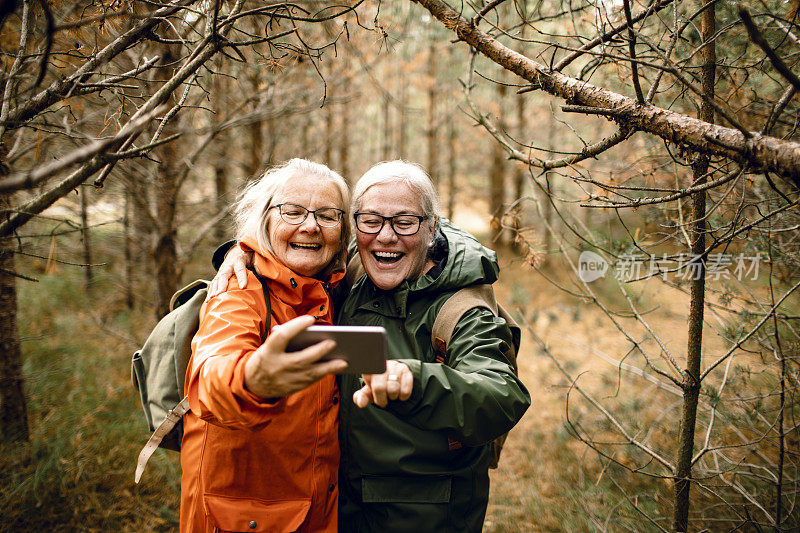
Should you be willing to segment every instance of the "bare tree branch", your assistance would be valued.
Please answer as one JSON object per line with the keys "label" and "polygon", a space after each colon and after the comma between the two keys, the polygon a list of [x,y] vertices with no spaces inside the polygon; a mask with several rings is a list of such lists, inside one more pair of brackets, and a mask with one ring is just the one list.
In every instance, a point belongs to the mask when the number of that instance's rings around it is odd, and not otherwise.
{"label": "bare tree branch", "polygon": [[775,69],[793,86],[795,90],[800,90],[800,78],[794,74],[772,48],[753,21],[747,9],[740,5],[738,9],[738,13],[752,41],[764,51]]}
{"label": "bare tree branch", "polygon": [[800,143],[782,140],[752,132],[749,138],[737,130],[705,122],[686,115],[651,105],[640,106],[632,99],[550,70],[538,63],[507,48],[488,35],[473,27],[456,12],[439,0],[411,0],[424,7],[460,38],[494,62],[542,88],[545,92],[565,99],[571,103],[615,110],[619,113],[615,120],[626,127],[651,133],[671,142],[688,147],[692,150],[712,156],[722,156],[760,171],[771,171],[791,178],[795,187],[800,188]]}
{"label": "bare tree branch", "polygon": [[95,141],[87,145],[74,150],[68,154],[50,163],[45,164],[25,172],[12,174],[4,178],[0,178],[0,193],[23,189],[28,189],[34,187],[72,165],[83,162],[104,152],[140,131],[158,114],[164,111],[163,107],[157,108],[130,121],[114,135],[105,139]]}

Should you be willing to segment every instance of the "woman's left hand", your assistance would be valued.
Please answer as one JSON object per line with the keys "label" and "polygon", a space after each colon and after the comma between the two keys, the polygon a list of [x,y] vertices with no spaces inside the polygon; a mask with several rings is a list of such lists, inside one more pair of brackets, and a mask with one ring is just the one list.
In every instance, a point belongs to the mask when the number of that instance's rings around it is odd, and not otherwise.
{"label": "woman's left hand", "polygon": [[413,374],[406,364],[393,360],[388,360],[386,372],[379,374],[363,374],[364,386],[353,394],[353,401],[359,408],[363,408],[372,403],[380,407],[386,407],[389,400],[399,400],[404,401],[410,398],[413,388]]}

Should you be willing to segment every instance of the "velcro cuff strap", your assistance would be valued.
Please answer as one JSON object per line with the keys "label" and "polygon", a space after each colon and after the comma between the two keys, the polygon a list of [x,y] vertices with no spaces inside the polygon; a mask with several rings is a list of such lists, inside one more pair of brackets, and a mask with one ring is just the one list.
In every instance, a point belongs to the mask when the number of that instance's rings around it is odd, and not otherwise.
{"label": "velcro cuff strap", "polygon": [[140,453],[138,459],[135,474],[135,484],[139,482],[146,465],[151,457],[162,441],[170,432],[190,409],[189,404],[188,396],[185,396],[178,405],[168,412],[164,419],[154,432]]}

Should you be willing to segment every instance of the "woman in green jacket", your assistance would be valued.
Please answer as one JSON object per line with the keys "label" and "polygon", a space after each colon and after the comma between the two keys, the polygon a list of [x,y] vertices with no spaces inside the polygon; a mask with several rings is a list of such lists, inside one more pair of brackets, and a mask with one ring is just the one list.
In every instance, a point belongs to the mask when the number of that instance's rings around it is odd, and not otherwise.
{"label": "woman in green jacket", "polygon": [[436,192],[425,172],[419,167],[399,160],[375,165],[356,183],[352,205],[355,221],[357,246],[366,274],[356,280],[338,315],[339,324],[383,326],[387,331],[389,360],[385,374],[369,376],[340,375],[341,398],[353,397],[353,403],[343,401],[340,410],[340,532],[420,532],[481,531],[488,501],[490,443],[516,424],[530,404],[530,396],[503,355],[513,341],[506,322],[482,307],[469,311],[458,323],[443,358],[437,358],[431,343],[431,327],[444,302],[458,290],[471,284],[496,282],[499,270],[495,254],[439,216]]}
{"label": "woman in green jacket", "polygon": [[[511,332],[504,320],[479,307],[466,313],[458,323],[444,355],[434,354],[430,334],[437,313],[449,297],[467,285],[496,282],[499,270],[495,254],[439,216],[437,194],[427,174],[418,166],[398,160],[374,165],[356,184],[352,202],[356,231],[356,245],[366,273],[356,280],[338,313],[339,324],[383,326],[387,331],[389,360],[383,375],[339,376],[341,398],[353,398],[340,406],[339,530],[343,532],[408,533],[433,532],[481,532],[488,501],[491,442],[516,424],[530,404],[530,396],[503,355],[512,344]],[[223,269],[218,277],[228,280],[232,269]]]}

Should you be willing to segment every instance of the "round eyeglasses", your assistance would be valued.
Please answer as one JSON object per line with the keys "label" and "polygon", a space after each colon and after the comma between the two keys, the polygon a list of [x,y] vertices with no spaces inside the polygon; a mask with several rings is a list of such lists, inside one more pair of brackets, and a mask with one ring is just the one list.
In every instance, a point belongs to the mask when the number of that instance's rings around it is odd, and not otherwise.
{"label": "round eyeglasses", "polygon": [[341,222],[344,211],[340,209],[328,207],[315,210],[310,210],[300,205],[289,203],[272,205],[269,209],[277,208],[281,217],[286,223],[294,225],[300,225],[305,221],[309,213],[313,214],[316,222],[320,227],[332,228],[338,226]]}
{"label": "round eyeglasses", "polygon": [[374,213],[357,212],[354,215],[356,226],[359,231],[366,234],[379,234],[387,221],[395,233],[400,236],[408,236],[416,234],[420,229],[422,221],[429,217],[418,215],[404,214],[392,216],[384,216]]}

